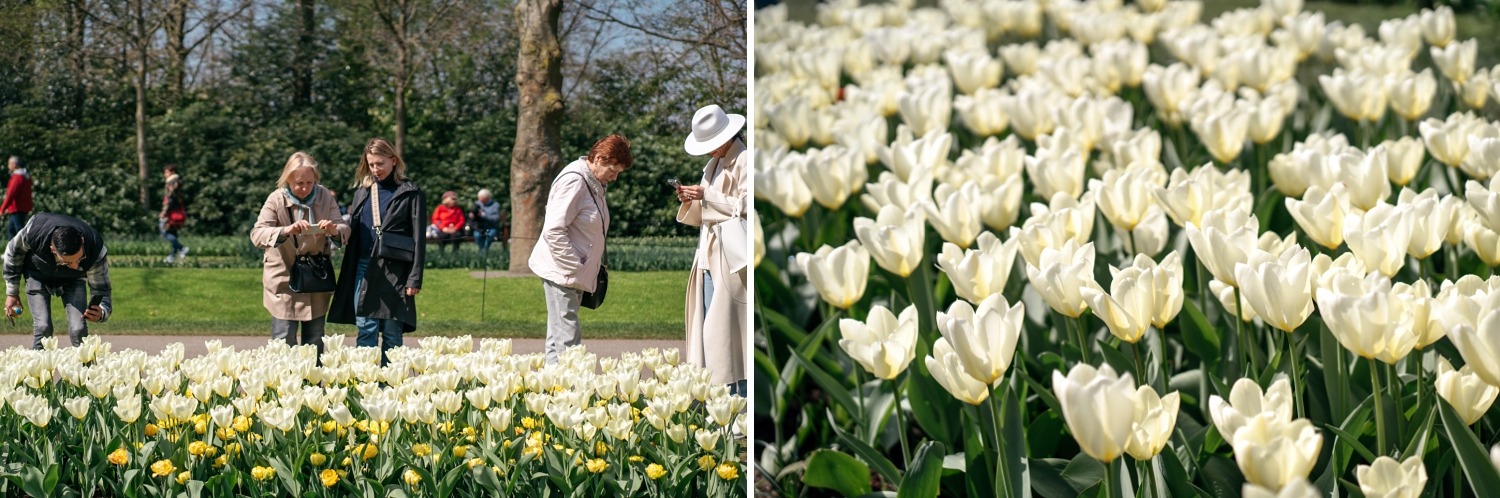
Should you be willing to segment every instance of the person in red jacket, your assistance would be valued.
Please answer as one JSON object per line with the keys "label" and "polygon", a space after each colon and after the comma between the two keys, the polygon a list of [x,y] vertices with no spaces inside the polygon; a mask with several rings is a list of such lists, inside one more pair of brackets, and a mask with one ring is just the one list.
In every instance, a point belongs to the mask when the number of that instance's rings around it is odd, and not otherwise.
{"label": "person in red jacket", "polygon": [[8,163],[8,168],[10,175],[3,202],[0,202],[0,210],[7,218],[7,233],[9,238],[13,238],[24,226],[33,207],[32,196],[33,182],[26,169],[21,167],[20,159],[16,156],[10,156]]}
{"label": "person in red jacket", "polygon": [[439,251],[452,245],[452,252],[456,252],[465,234],[465,215],[462,209],[457,205],[457,194],[452,191],[448,191],[443,194],[441,203],[433,212],[431,219],[432,224],[436,229],[440,246]]}

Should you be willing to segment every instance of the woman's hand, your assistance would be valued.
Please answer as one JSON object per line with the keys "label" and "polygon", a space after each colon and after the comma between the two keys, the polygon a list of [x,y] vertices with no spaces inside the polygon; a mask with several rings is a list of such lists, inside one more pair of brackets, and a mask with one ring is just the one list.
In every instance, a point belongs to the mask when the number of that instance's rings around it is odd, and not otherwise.
{"label": "woman's hand", "polygon": [[328,234],[334,233],[336,226],[332,221],[328,220],[320,220],[317,225],[319,229]]}
{"label": "woman's hand", "polygon": [[679,201],[684,203],[703,199],[704,195],[704,188],[701,186],[683,186],[677,189],[677,194]]}
{"label": "woman's hand", "polygon": [[305,220],[301,220],[282,228],[283,235],[296,235],[300,234],[309,228],[312,225]]}
{"label": "woman's hand", "polygon": [[405,289],[406,295],[414,297],[418,295],[421,289],[417,288],[409,288],[409,287]]}

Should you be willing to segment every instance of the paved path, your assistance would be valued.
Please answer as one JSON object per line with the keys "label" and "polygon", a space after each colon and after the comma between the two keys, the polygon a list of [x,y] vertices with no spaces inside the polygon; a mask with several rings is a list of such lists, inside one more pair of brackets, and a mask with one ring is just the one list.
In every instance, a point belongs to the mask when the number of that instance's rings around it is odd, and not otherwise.
{"label": "paved path", "polygon": [[[218,339],[225,345],[234,345],[238,350],[252,349],[265,344],[269,337],[257,336],[198,336],[176,335],[170,336],[148,335],[117,335],[99,334],[103,339],[112,344],[114,350],[136,349],[155,354],[171,343],[180,342],[184,344],[186,357],[194,357],[206,352],[205,341]],[[584,344],[590,352],[603,356],[617,356],[624,351],[638,351],[649,348],[686,348],[683,340],[647,340],[589,339],[585,337]],[[512,351],[517,354],[542,352],[544,345],[544,339],[512,339]],[[32,340],[31,334],[7,334],[0,334],[0,350],[15,347],[30,347]],[[420,337],[409,337],[405,340],[408,345],[415,346]],[[344,342],[351,347],[355,345],[355,338],[349,335]],[[60,345],[65,346],[69,343],[64,333],[60,338]],[[475,339],[476,347],[480,339]]]}

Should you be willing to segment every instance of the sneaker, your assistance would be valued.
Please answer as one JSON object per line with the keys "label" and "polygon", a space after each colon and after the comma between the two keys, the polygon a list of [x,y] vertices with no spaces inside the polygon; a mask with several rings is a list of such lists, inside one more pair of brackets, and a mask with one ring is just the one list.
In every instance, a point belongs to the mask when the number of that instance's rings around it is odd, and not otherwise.
{"label": "sneaker", "polygon": [[171,264],[175,262],[175,253],[164,258],[163,261],[164,263]]}
{"label": "sneaker", "polygon": [[190,249],[189,247],[184,246],[179,253],[176,254],[178,261],[184,260]]}

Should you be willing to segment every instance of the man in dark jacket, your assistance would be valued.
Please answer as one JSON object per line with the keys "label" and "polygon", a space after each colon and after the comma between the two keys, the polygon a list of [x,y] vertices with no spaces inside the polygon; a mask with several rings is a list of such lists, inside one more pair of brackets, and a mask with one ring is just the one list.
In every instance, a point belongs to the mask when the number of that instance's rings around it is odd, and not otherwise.
{"label": "man in dark jacket", "polygon": [[21,167],[20,159],[16,156],[10,156],[7,165],[10,175],[7,185],[3,202],[0,202],[0,212],[7,217],[7,233],[10,238],[14,238],[24,225],[30,212],[33,208],[32,190],[33,182],[27,170]]}
{"label": "man in dark jacket", "polygon": [[[33,315],[34,338],[33,349],[42,349],[42,339],[53,335],[50,300],[54,296],[59,297],[65,306],[71,344],[76,347],[88,333],[85,321],[102,322],[108,320],[112,309],[111,289],[106,248],[99,233],[83,221],[64,215],[52,213],[40,213],[33,217],[7,245],[4,253],[3,272],[6,288],[5,315],[12,319],[22,312],[19,294],[22,275],[26,278],[27,299]],[[88,297],[90,292],[94,298],[91,305]]]}

